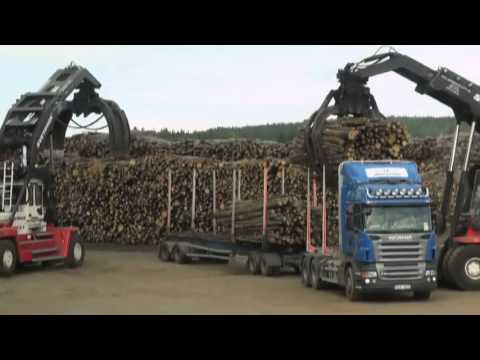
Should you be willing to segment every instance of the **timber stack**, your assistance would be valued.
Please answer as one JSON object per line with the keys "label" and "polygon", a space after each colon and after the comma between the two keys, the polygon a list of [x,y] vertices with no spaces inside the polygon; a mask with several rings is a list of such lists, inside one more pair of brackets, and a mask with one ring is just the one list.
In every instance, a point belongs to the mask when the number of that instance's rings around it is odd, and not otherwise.
{"label": "timber stack", "polygon": [[[274,244],[289,245],[305,243],[307,178],[305,169],[306,161],[304,153],[291,151],[302,146],[303,137],[288,145],[251,141],[185,141],[172,143],[149,137],[133,135],[131,160],[117,161],[109,159],[106,138],[90,135],[83,135],[67,140],[67,153],[74,154],[75,162],[66,161],[61,167],[56,167],[56,192],[61,223],[79,226],[85,241],[130,244],[154,244],[167,232],[195,231],[208,233],[215,231],[229,236],[232,231],[232,205],[235,198],[235,239],[257,241],[262,238],[263,196],[263,170],[267,168],[269,199],[268,213],[269,217],[268,240]],[[424,179],[427,184],[438,180],[438,168],[444,169],[440,164],[440,155],[449,151],[438,151],[441,144],[433,139],[412,142],[404,127],[394,122],[379,122],[347,118],[334,123],[328,123],[323,130],[322,147],[328,154],[328,175],[336,178],[338,164],[345,159],[407,159],[430,165],[432,157],[439,158],[433,165],[425,167]],[[336,187],[329,187],[327,197],[329,245],[334,245],[338,236]],[[312,240],[319,245],[321,238],[321,189],[318,185],[316,206],[312,211]],[[431,190],[432,195],[440,197],[443,181]],[[170,205],[168,184],[171,184]],[[86,158],[78,162],[78,156]],[[300,153],[296,160],[291,159]]]}

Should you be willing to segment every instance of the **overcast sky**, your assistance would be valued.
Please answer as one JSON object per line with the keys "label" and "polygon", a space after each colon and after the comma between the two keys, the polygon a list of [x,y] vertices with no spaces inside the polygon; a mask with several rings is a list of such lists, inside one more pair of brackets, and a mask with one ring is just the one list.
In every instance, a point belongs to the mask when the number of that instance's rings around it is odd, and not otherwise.
{"label": "overcast sky", "polygon": [[[0,46],[1,77],[0,96],[0,115],[3,119],[9,108],[22,93],[38,90],[55,70],[67,66],[72,60],[89,69],[103,85],[99,92],[102,97],[116,101],[126,112],[132,126],[148,129],[159,129],[164,128],[197,130],[220,126],[237,126],[281,122],[301,121],[317,109],[329,90],[337,88],[336,71],[349,62],[355,62],[374,53],[380,45],[332,46],[198,46]],[[421,115],[452,116],[450,109],[432,99],[414,92],[414,84],[392,72],[370,79],[369,85],[382,112],[386,115]],[[480,84],[480,46],[412,46],[394,45],[397,50],[435,69],[441,66],[446,67],[475,82]]]}

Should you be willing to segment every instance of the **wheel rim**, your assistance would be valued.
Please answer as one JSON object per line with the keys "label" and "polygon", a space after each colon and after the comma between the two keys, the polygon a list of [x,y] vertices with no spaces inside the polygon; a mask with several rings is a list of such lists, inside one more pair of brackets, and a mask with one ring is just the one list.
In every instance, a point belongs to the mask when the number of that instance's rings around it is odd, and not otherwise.
{"label": "wheel rim", "polygon": [[73,253],[75,261],[80,261],[82,257],[82,248],[81,244],[77,242],[74,246]]}
{"label": "wheel rim", "polygon": [[9,269],[10,268],[13,266],[14,259],[14,255],[12,251],[8,249],[4,252],[2,259],[3,265],[4,267]]}
{"label": "wheel rim", "polygon": [[477,258],[472,258],[467,261],[465,265],[465,273],[469,279],[477,281],[478,280],[480,280],[480,258],[476,257]]}

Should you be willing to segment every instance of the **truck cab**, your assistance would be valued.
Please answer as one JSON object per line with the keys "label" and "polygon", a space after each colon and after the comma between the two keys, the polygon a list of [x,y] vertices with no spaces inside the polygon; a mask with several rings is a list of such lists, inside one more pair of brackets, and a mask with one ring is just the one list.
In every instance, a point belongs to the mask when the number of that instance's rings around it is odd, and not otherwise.
{"label": "truck cab", "polygon": [[415,163],[406,161],[344,161],[338,168],[338,197],[339,219],[331,219],[338,222],[338,248],[316,248],[307,255],[305,266],[310,269],[310,278],[305,278],[304,283],[309,280],[313,287],[320,288],[325,283],[334,283],[345,287],[346,296],[353,300],[358,300],[366,292],[413,292],[416,298],[429,298],[430,292],[436,288],[437,275],[436,270],[437,241],[432,222],[429,191],[423,186]]}

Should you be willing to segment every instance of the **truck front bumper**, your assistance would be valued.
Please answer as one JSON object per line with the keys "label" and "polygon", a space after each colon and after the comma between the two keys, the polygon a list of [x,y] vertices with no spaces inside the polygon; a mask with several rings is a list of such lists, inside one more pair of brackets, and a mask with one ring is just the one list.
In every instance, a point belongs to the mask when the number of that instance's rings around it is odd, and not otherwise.
{"label": "truck front bumper", "polygon": [[363,292],[368,293],[381,293],[396,292],[417,292],[430,291],[435,290],[437,286],[436,282],[429,281],[425,278],[416,280],[391,280],[371,279],[367,279],[359,278],[357,281],[357,288]]}
{"label": "truck front bumper", "polygon": [[[394,292],[415,292],[432,291],[437,288],[438,275],[432,276],[425,276],[419,279],[411,280],[403,280],[399,279],[395,280],[389,279],[388,280],[377,277],[378,278],[366,278],[362,277],[360,272],[356,272],[356,285],[358,289],[365,293],[377,293],[381,292],[385,293]],[[436,266],[428,264],[427,270],[436,270]],[[368,268],[360,270],[363,272],[373,270],[373,268],[367,267]]]}

